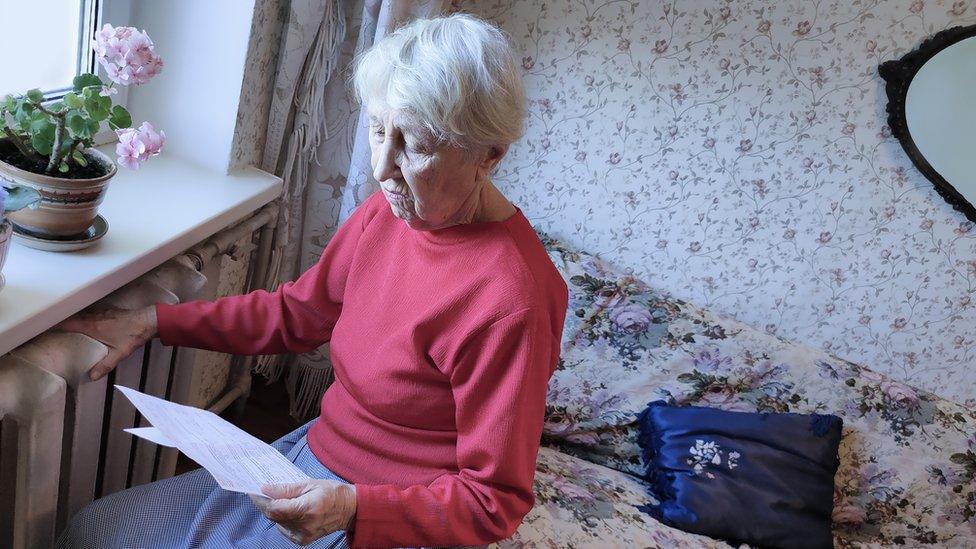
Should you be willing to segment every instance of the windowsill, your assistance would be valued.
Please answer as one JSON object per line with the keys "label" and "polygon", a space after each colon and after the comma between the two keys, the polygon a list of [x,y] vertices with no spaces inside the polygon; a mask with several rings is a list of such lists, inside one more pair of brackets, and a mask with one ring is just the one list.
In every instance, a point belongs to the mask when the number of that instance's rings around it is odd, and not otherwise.
{"label": "windowsill", "polygon": [[[227,175],[209,170],[164,152],[134,171],[121,167],[110,183],[106,197],[98,211],[110,225],[107,234],[91,248],[67,253],[50,252],[28,248],[14,238],[2,271],[7,283],[0,293],[0,356],[48,329],[52,326],[270,202],[280,195],[282,182],[279,178],[250,166]],[[114,143],[96,147],[114,159]]]}

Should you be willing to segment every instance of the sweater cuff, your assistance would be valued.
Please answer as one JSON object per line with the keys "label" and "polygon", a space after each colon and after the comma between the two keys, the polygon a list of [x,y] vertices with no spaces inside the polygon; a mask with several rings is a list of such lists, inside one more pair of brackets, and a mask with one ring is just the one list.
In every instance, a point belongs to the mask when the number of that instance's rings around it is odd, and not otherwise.
{"label": "sweater cuff", "polygon": [[388,497],[389,490],[382,486],[377,486],[355,483],[357,505],[353,531],[347,533],[347,544],[352,549],[380,546],[383,546],[384,532],[391,524],[390,513],[384,511]]}
{"label": "sweater cuff", "polygon": [[165,303],[156,303],[155,310],[157,322],[157,331],[160,341],[163,345],[170,346],[178,345],[179,341],[176,337],[174,326],[177,326],[176,319],[177,314],[176,309],[179,305],[173,305]]}

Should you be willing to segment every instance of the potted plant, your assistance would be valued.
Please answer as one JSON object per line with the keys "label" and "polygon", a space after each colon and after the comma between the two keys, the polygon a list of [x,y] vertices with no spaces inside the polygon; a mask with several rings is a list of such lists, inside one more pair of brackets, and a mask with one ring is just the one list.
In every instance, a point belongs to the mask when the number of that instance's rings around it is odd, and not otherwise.
{"label": "potted plant", "polygon": [[116,148],[118,164],[137,170],[142,162],[161,151],[166,135],[145,121],[138,129],[131,127],[131,115],[122,105],[113,105],[112,96],[118,91],[114,85],[144,84],[161,70],[163,64],[147,34],[132,27],[113,27],[107,23],[92,42],[96,57],[111,81],[107,86],[96,74],[86,73],[73,78],[73,88],[62,99],[46,105],[41,90],[33,89],[20,96],[7,95],[0,103],[0,176],[21,186],[35,189],[42,197],[37,207],[10,213],[16,230],[53,241],[68,240],[87,231],[94,221],[110,180],[117,172],[116,162],[93,147],[93,140],[104,122],[117,134],[119,142]]}
{"label": "potted plant", "polygon": [[4,215],[8,212],[13,212],[29,206],[35,207],[41,198],[38,192],[30,188],[13,185],[9,187],[0,186],[0,290],[6,284],[2,272],[3,266],[5,262],[11,239],[12,231],[12,224]]}

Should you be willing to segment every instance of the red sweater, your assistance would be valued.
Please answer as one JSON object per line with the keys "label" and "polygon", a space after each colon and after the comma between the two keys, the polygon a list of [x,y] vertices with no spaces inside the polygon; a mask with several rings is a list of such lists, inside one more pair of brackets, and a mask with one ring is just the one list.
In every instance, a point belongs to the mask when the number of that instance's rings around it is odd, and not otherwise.
{"label": "red sweater", "polygon": [[547,383],[557,363],[569,291],[521,210],[503,221],[468,224],[435,231],[415,231],[393,215],[385,198],[379,191],[358,207],[330,241],[316,265],[272,293],[260,289],[245,295],[156,307],[161,342],[238,354],[306,353],[328,341],[336,379],[322,397],[321,415],[308,432],[309,447],[326,467],[357,486],[357,518],[349,541],[353,547],[470,545],[485,544],[510,536],[534,503],[532,484],[543,422]]}

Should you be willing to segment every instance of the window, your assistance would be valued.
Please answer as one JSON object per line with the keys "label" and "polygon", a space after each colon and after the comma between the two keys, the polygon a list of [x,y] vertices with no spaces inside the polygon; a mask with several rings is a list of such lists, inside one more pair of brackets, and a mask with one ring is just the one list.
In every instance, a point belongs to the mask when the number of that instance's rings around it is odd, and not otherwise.
{"label": "window", "polygon": [[99,0],[34,0],[27,2],[20,0],[0,0],[0,11],[5,21],[0,36],[0,76],[0,97],[10,93],[21,94],[32,88],[40,88],[48,99],[59,98],[72,87],[72,80],[78,74],[95,71],[95,64],[89,44],[99,19]]}

